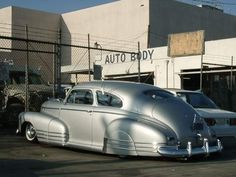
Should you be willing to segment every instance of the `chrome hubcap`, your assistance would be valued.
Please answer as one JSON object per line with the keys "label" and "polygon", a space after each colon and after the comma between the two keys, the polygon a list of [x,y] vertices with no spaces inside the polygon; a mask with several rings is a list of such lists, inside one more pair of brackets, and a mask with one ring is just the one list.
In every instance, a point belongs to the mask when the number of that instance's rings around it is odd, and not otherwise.
{"label": "chrome hubcap", "polygon": [[27,136],[29,140],[31,140],[35,138],[36,134],[35,128],[30,124],[28,126],[27,124],[26,132],[26,136]]}

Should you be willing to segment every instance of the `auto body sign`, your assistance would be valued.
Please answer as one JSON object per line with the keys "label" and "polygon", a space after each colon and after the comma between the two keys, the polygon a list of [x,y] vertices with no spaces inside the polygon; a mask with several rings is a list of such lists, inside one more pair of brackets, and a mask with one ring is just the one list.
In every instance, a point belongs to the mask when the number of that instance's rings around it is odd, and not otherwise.
{"label": "auto body sign", "polygon": [[116,53],[105,55],[104,65],[109,64],[114,64],[132,62],[138,61],[139,56],[140,58],[140,60],[151,60],[153,59],[154,49],[147,49],[149,50],[144,50],[139,53],[140,54],[136,53]]}

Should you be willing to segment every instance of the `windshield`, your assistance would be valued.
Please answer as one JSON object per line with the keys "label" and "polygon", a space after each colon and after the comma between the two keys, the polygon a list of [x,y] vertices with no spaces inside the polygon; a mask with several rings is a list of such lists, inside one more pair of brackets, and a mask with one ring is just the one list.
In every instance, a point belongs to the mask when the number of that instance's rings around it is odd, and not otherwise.
{"label": "windshield", "polygon": [[[10,83],[13,84],[13,83],[20,84],[25,84],[25,72],[11,72],[10,75]],[[38,85],[43,84],[41,79],[40,75],[35,74],[31,73],[29,73],[29,84],[33,84]]]}
{"label": "windshield", "polygon": [[217,107],[213,101],[208,98],[208,97],[201,93],[182,92],[181,93],[177,93],[178,98],[179,97],[186,102],[187,102],[195,108],[213,108],[213,109],[217,108]]}

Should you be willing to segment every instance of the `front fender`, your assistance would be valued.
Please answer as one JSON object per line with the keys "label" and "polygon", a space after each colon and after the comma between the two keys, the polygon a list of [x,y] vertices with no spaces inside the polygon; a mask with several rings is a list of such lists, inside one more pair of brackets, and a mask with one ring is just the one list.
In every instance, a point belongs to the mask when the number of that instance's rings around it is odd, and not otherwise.
{"label": "front fender", "polygon": [[169,132],[163,125],[159,125],[154,123],[147,123],[139,121],[132,119],[124,118],[126,119],[119,119],[114,121],[110,124],[106,130],[105,135],[104,148],[104,152],[113,154],[130,155],[145,155],[149,156],[149,155],[153,156],[153,155],[157,156],[156,150],[158,144],[167,144],[167,137],[174,133]]}
{"label": "front fender", "polygon": [[59,119],[52,116],[44,113],[34,112],[27,112],[25,113],[21,113],[19,116],[19,127],[18,131],[21,133],[25,132],[24,131],[24,127],[27,123],[31,123],[34,127],[36,130],[38,141],[50,143],[55,144],[65,145],[68,140],[69,135],[67,125]]}

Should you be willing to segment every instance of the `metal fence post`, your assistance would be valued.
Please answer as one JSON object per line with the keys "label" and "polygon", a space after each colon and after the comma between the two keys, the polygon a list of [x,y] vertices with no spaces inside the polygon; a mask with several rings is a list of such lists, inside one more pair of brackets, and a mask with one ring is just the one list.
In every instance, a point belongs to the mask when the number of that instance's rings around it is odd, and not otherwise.
{"label": "metal fence post", "polygon": [[141,82],[141,78],[140,76],[141,74],[140,75],[141,69],[140,68],[140,64],[141,60],[140,62],[141,58],[140,46],[140,42],[138,42],[138,57],[137,55],[138,59],[138,82]]}
{"label": "metal fence post", "polygon": [[61,49],[61,45],[62,47],[61,42],[61,29],[59,29],[59,33],[57,47],[57,52],[56,67],[56,72],[57,84],[56,82],[57,86],[57,91],[59,94],[61,87],[61,51],[62,53]]}
{"label": "metal fence post", "polygon": [[201,66],[200,71],[200,91],[202,91],[203,85],[203,52],[201,55],[201,64],[200,68]]}
{"label": "metal fence post", "polygon": [[25,74],[25,99],[26,97],[25,102],[25,112],[29,111],[29,48],[28,33],[28,27],[26,24],[25,28],[26,44],[26,59]]}
{"label": "metal fence post", "polygon": [[233,63],[234,65],[233,60],[234,59],[232,55],[231,57],[231,68],[230,81],[230,89],[232,92],[233,88]]}
{"label": "metal fence post", "polygon": [[56,88],[57,73],[57,68],[56,70],[57,66],[57,59],[56,50],[56,46],[54,43],[53,48],[53,98],[55,98]]}
{"label": "metal fence post", "polygon": [[91,61],[90,48],[90,34],[88,34],[88,71],[89,77],[89,81],[91,81],[91,65],[90,67]]}

